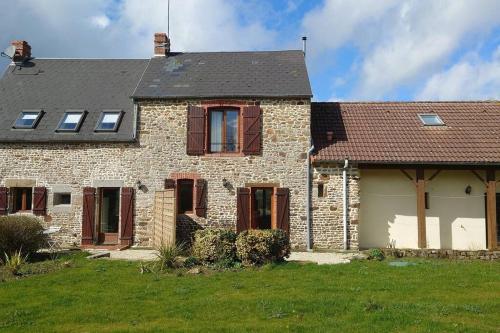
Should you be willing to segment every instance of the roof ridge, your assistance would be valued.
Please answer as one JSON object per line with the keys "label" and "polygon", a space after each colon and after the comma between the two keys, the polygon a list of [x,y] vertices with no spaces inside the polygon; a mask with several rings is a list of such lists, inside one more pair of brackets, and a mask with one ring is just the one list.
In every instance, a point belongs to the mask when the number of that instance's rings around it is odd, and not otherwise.
{"label": "roof ridge", "polygon": [[341,101],[319,102],[312,102],[312,104],[365,104],[369,105],[380,104],[448,104],[467,103],[469,104],[474,103],[478,104],[487,103],[499,103],[500,100],[457,100],[453,101],[448,99],[447,101]]}

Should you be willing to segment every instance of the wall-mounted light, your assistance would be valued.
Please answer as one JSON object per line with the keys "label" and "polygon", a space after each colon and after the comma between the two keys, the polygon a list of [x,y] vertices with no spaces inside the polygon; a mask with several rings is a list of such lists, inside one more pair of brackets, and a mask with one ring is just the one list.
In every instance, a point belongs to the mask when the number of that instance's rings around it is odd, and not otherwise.
{"label": "wall-mounted light", "polygon": [[468,195],[470,195],[472,191],[472,188],[469,184],[465,189],[465,193]]}
{"label": "wall-mounted light", "polygon": [[222,183],[225,188],[231,191],[231,190],[235,189],[234,188],[230,182],[225,178],[223,178]]}
{"label": "wall-mounted light", "polygon": [[139,179],[136,183],[138,189],[144,192],[148,191],[147,190],[147,187],[143,184],[142,183]]}

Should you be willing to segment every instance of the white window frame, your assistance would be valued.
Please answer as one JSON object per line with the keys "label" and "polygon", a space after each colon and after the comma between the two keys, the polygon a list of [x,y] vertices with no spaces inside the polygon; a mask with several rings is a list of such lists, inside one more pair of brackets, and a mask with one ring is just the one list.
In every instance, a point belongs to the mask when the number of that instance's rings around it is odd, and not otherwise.
{"label": "white window frame", "polygon": [[[418,114],[418,116],[424,126],[444,126],[445,124],[441,118],[436,114],[426,113],[428,114]],[[426,117],[431,117],[435,117],[436,118],[438,122],[437,124],[433,124],[425,123],[427,122],[423,119]]]}

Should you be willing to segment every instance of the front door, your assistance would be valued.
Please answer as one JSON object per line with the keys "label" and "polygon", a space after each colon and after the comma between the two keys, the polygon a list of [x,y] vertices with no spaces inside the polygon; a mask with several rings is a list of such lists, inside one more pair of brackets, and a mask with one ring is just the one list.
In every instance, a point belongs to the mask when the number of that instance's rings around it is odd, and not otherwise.
{"label": "front door", "polygon": [[119,220],[119,208],[120,188],[100,188],[100,200],[99,209],[100,213],[99,224],[99,244],[118,244]]}
{"label": "front door", "polygon": [[273,188],[253,188],[252,191],[252,217],[253,223],[252,227],[256,229],[272,229],[272,204]]}

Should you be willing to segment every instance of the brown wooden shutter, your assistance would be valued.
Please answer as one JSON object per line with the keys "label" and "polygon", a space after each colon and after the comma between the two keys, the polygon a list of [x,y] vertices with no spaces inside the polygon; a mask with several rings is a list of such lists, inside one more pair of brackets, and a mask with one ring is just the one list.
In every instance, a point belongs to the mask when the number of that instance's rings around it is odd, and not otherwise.
{"label": "brown wooden shutter", "polygon": [[7,215],[8,213],[8,188],[4,187],[0,187],[0,215]]}
{"label": "brown wooden shutter", "polygon": [[39,216],[46,216],[47,191],[45,187],[35,187],[34,189],[33,202],[33,214]]}
{"label": "brown wooden shutter", "polygon": [[236,227],[238,233],[245,230],[250,229],[250,188],[238,188],[237,191],[237,225]]}
{"label": "brown wooden shutter", "polygon": [[95,239],[94,234],[96,197],[96,189],[92,187],[85,187],[83,190],[83,202],[82,225],[82,245],[89,245],[93,244]]}
{"label": "brown wooden shutter", "polygon": [[167,189],[173,189],[177,186],[174,185],[176,185],[176,181],[173,179],[165,179],[165,183],[164,188]]}
{"label": "brown wooden shutter", "polygon": [[262,131],[261,127],[262,121],[261,110],[259,106],[251,106],[243,108],[243,153],[249,155],[258,155],[261,153],[262,137]]}
{"label": "brown wooden shutter", "polygon": [[120,239],[122,245],[132,245],[133,230],[133,226],[134,202],[134,188],[128,187],[123,187],[121,194],[121,232]]}
{"label": "brown wooden shutter", "polygon": [[189,106],[188,109],[187,139],[187,155],[204,155],[205,139],[205,113],[203,108],[195,106]]}
{"label": "brown wooden shutter", "polygon": [[276,222],[277,228],[281,229],[288,233],[289,233],[290,229],[290,209],[289,188],[276,188],[276,211],[277,209],[276,216]]}
{"label": "brown wooden shutter", "polygon": [[197,179],[196,184],[196,208],[195,206],[197,216],[206,218],[207,208],[207,184],[206,180],[202,179]]}

